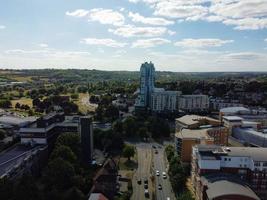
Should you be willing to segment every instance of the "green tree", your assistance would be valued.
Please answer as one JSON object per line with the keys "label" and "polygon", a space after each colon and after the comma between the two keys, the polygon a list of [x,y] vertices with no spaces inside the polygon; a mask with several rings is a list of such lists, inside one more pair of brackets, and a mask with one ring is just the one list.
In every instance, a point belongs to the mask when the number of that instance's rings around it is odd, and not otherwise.
{"label": "green tree", "polygon": [[56,146],[56,147],[53,151],[51,155],[51,159],[53,159],[60,158],[73,164],[74,163],[77,161],[77,157],[76,156],[73,152],[70,147],[63,145],[58,145],[60,146]]}
{"label": "green tree", "polygon": [[12,105],[10,100],[0,100],[0,108],[10,108]]}
{"label": "green tree", "polygon": [[20,109],[21,106],[19,102],[18,101],[15,105],[15,109]]}
{"label": "green tree", "polygon": [[135,118],[133,117],[127,117],[124,122],[123,124],[123,128],[126,135],[131,136],[133,136],[137,131],[137,122]]}
{"label": "green tree", "polygon": [[63,134],[62,134],[58,137],[56,142],[56,146],[60,146],[61,145],[69,147],[76,156],[78,157],[80,152],[80,136],[76,133],[65,133]]}
{"label": "green tree", "polygon": [[148,131],[146,127],[142,127],[138,129],[138,133],[139,137],[147,139],[149,136]]}
{"label": "green tree", "polygon": [[175,149],[174,146],[170,145],[168,145],[165,149],[165,151],[168,161],[172,161],[170,160],[174,157],[175,153]]}
{"label": "green tree", "polygon": [[6,131],[2,129],[0,129],[0,140],[3,140],[4,139],[6,135]]}
{"label": "green tree", "polygon": [[61,158],[57,158],[52,160],[48,163],[48,165],[44,175],[44,181],[45,185],[48,190],[52,188],[50,187],[55,187],[59,190],[66,189],[70,188],[73,184],[72,181],[73,176],[74,178],[75,172],[74,167],[69,162],[64,160]]}
{"label": "green tree", "polygon": [[123,149],[122,155],[127,158],[129,159],[127,160],[130,160],[132,156],[133,157],[135,153],[135,150],[133,146],[129,145],[125,145],[125,147]]}
{"label": "green tree", "polygon": [[23,175],[19,180],[15,187],[14,191],[14,200],[31,200],[42,199],[41,192],[37,186],[35,181],[32,176],[27,175]]}

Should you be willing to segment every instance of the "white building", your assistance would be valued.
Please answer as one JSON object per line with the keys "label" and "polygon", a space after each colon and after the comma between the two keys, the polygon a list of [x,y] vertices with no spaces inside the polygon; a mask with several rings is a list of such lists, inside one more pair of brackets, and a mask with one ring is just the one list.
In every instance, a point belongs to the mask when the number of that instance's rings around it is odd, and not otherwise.
{"label": "white building", "polygon": [[192,112],[193,111],[204,111],[208,109],[209,107],[209,99],[207,95],[182,95],[179,100],[179,109],[186,111]]}
{"label": "white building", "polygon": [[147,109],[153,112],[176,112],[180,110],[191,111],[189,112],[198,111],[203,111],[209,109],[209,100],[207,95],[182,95],[181,91],[167,91],[163,88],[155,88],[154,84],[155,80],[155,68],[153,63],[149,63],[145,62],[147,63],[142,64],[140,70],[140,87],[138,96],[135,103],[135,108],[143,110]]}

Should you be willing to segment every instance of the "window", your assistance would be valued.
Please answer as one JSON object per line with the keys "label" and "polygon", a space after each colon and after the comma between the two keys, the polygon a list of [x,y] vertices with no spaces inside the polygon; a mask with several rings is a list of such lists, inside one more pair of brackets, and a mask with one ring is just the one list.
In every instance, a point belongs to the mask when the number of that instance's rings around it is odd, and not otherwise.
{"label": "window", "polygon": [[254,166],[260,167],[258,166],[260,166],[260,162],[256,162],[258,161],[254,162]]}
{"label": "window", "polygon": [[227,161],[227,158],[224,158],[224,161]]}
{"label": "window", "polygon": [[267,167],[267,162],[263,162],[263,167]]}

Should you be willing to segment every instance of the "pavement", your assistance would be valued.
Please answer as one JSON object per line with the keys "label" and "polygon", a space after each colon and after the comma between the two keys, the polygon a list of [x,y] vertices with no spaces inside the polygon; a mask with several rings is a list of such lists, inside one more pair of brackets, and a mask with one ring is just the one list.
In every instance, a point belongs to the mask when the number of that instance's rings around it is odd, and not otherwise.
{"label": "pavement", "polygon": [[[138,167],[135,174],[133,178],[133,194],[131,198],[133,200],[141,200],[152,199],[152,190],[156,191],[155,194],[157,200],[167,200],[168,196],[171,200],[175,200],[175,196],[172,190],[168,175],[166,179],[163,179],[162,172],[167,172],[167,162],[164,151],[164,146],[157,143],[135,143],[137,151],[138,157]],[[144,194],[144,183],[143,181],[146,177],[149,181],[149,198],[146,198]],[[155,178],[154,185],[150,178],[152,176],[156,177]],[[156,176],[156,170],[159,170],[161,176]],[[158,190],[158,184],[162,184],[162,190]],[[137,180],[142,179],[142,184],[137,184]],[[155,149],[159,153],[155,154]],[[153,148],[152,146],[156,147],[156,149]]]}
{"label": "pavement", "polygon": [[[150,144],[142,143],[137,143],[136,146],[138,158],[138,167],[135,174],[133,178],[133,194],[131,198],[133,200],[143,200],[147,199],[144,194],[145,189],[144,188],[144,179],[147,178],[149,182],[148,183],[149,195],[149,199],[151,199],[152,195],[152,183],[150,178],[151,174],[152,154],[152,149]],[[140,179],[142,180],[142,183],[139,185],[136,181]]]}
{"label": "pavement", "polygon": [[32,151],[32,149],[30,148],[18,146],[15,146],[5,151],[0,153],[0,177],[15,167],[18,167],[23,161],[27,156],[31,155]]}
{"label": "pavement", "polygon": [[[153,166],[154,164],[153,171],[154,169],[154,174],[156,174],[157,169],[158,170],[160,174],[160,176],[157,176],[155,175],[156,179],[155,184],[156,182],[156,199],[159,200],[167,200],[168,196],[171,200],[175,200],[175,196],[172,190],[168,174],[167,161],[165,157],[164,146],[154,143],[153,145],[156,147],[153,152],[154,153]],[[165,179],[163,178],[162,173],[163,172],[165,172],[167,174],[167,178]],[[158,189],[158,185],[161,184],[162,188],[161,190]],[[156,155],[155,151],[159,152]]]}

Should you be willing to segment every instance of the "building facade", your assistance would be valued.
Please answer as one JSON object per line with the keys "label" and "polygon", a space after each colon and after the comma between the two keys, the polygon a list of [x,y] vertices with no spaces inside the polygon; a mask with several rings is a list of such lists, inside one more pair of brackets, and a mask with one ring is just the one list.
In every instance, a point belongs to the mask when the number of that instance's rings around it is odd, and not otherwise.
{"label": "building facade", "polygon": [[198,112],[205,111],[209,109],[209,100],[207,95],[182,95],[181,91],[167,91],[163,88],[155,88],[155,68],[152,62],[148,63],[146,62],[141,65],[140,72],[140,85],[138,97],[136,98],[135,105],[136,110],[147,110],[158,113],[165,112],[177,112],[181,110],[193,112]]}
{"label": "building facade", "polygon": [[86,163],[90,163],[92,162],[93,154],[93,133],[92,118],[90,117],[81,117],[80,119],[79,128],[79,132],[81,139],[82,154],[83,160]]}
{"label": "building facade", "polygon": [[240,184],[245,185],[252,189],[262,200],[266,200],[267,198],[267,148],[241,147],[226,147],[211,145],[198,145],[193,147],[191,167],[192,167],[191,174],[192,181],[195,191],[197,199],[205,199],[205,182],[203,179],[211,176],[213,180],[222,180],[239,182]]}

